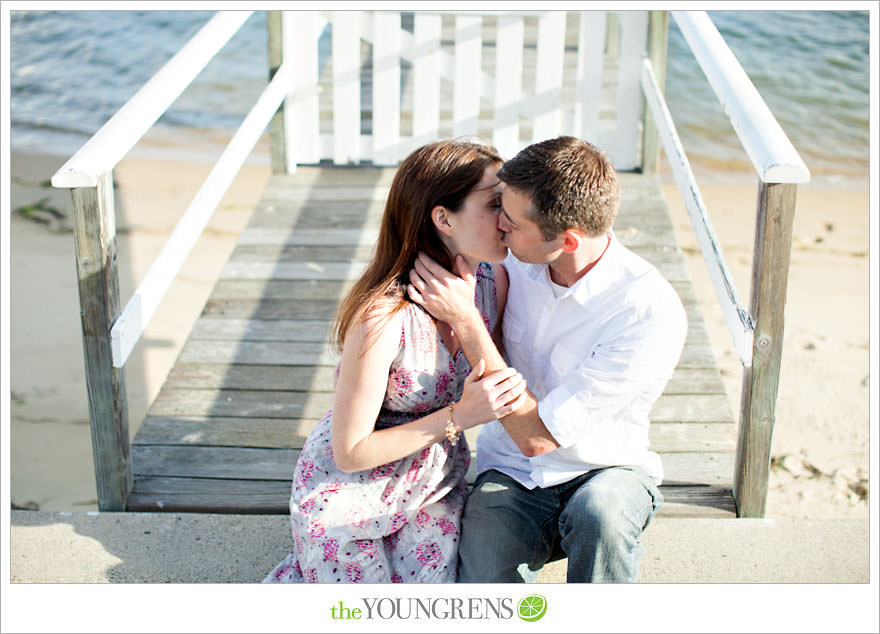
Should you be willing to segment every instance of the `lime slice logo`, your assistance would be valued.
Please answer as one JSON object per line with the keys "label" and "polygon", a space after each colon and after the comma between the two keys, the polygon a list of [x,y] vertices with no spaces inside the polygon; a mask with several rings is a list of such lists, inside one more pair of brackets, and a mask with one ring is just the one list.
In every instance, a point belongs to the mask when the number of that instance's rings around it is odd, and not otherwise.
{"label": "lime slice logo", "polygon": [[540,620],[545,614],[547,610],[547,602],[544,596],[538,595],[530,595],[522,598],[518,605],[518,615],[523,621],[530,622],[534,622]]}

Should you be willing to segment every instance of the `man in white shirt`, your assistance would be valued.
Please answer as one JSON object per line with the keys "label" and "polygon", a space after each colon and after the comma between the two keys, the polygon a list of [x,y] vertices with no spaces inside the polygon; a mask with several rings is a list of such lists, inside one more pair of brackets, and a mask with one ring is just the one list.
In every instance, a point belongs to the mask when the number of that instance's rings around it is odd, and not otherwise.
{"label": "man in white shirt", "polygon": [[502,420],[486,423],[479,436],[477,451],[478,476],[462,517],[459,582],[512,582],[533,580],[545,562],[568,556],[568,582],[636,582],[642,548],[638,539],[661,505],[662,466],[659,457],[648,449],[649,412],[672,374],[680,356],[688,328],[684,309],[673,288],[652,265],[623,246],[611,231],[620,203],[620,187],[606,155],[589,143],[567,136],[528,146],[499,170],[502,206],[497,223],[511,252],[504,264],[510,286],[502,330],[505,361],[474,307],[472,274],[460,265],[458,277],[421,255],[411,276],[410,296],[438,318],[451,324],[471,365],[484,358],[487,372],[511,365],[524,376],[529,387],[526,403]]}

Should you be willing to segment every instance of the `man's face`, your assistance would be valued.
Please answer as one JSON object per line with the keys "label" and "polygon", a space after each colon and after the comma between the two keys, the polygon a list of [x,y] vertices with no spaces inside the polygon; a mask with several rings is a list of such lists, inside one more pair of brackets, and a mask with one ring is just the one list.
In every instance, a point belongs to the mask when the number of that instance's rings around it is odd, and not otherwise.
{"label": "man's face", "polygon": [[545,241],[537,224],[531,218],[535,216],[536,211],[529,195],[510,187],[505,183],[501,183],[501,195],[502,209],[498,216],[498,227],[503,233],[502,241],[520,261],[540,264],[552,262],[562,253],[562,234],[550,241]]}

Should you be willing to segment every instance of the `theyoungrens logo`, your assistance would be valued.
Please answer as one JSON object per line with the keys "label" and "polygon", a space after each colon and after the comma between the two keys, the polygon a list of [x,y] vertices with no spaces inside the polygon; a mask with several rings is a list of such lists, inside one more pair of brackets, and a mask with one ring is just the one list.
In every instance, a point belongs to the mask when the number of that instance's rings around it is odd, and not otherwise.
{"label": "theyoungrens logo", "polygon": [[506,620],[511,619],[516,615],[524,621],[533,622],[542,618],[547,611],[547,603],[545,598],[539,595],[530,595],[523,598],[514,606],[514,601],[508,597],[498,597],[494,598],[480,597],[461,598],[457,597],[419,598],[410,597],[400,598],[381,597],[361,598],[362,606],[345,605],[342,600],[331,606],[331,618],[335,620],[389,620],[393,619],[406,620],[482,620],[489,619]]}

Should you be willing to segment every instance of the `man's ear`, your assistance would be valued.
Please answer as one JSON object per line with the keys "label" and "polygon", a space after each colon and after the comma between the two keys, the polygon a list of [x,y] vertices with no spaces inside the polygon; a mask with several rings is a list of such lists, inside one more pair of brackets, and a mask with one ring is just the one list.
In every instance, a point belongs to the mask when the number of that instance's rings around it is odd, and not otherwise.
{"label": "man's ear", "polygon": [[578,229],[568,228],[563,233],[562,250],[567,253],[573,253],[579,248],[584,236]]}
{"label": "man's ear", "polygon": [[450,213],[447,208],[437,204],[432,210],[431,213],[432,220],[435,226],[440,233],[447,236],[451,236],[452,230],[452,226],[450,222]]}

